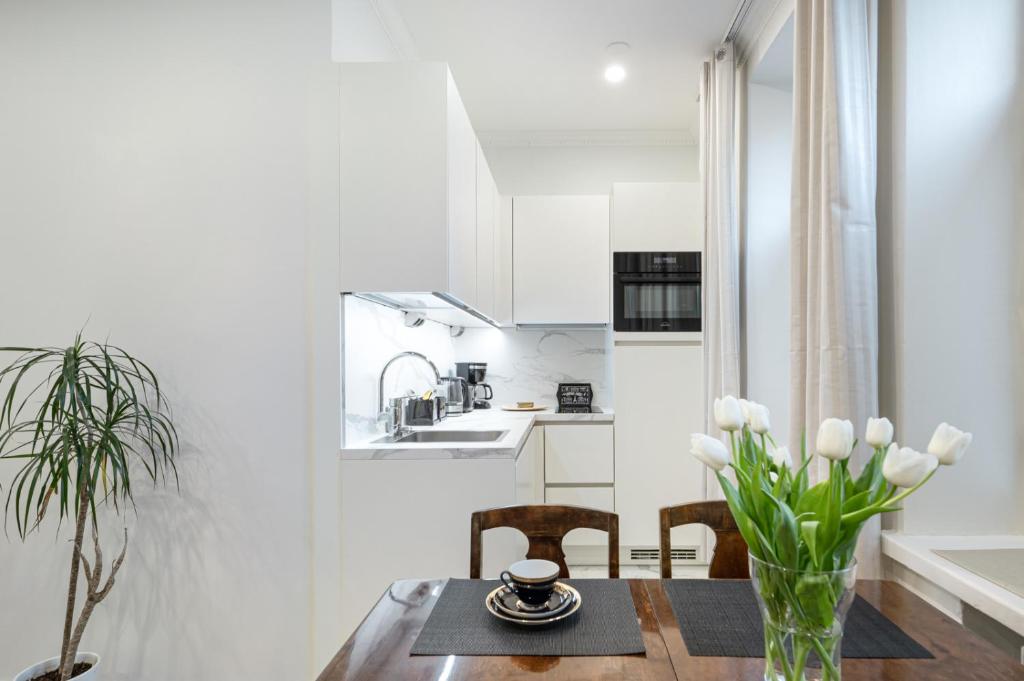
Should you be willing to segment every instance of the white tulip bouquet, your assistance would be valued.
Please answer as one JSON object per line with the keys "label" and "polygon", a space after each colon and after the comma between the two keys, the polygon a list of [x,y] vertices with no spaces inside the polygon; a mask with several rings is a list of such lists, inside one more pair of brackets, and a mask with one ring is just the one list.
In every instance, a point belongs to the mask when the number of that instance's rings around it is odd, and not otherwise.
{"label": "white tulip bouquet", "polygon": [[[899,503],[931,479],[940,465],[953,465],[961,459],[973,436],[945,423],[938,425],[925,454],[893,443],[894,426],[887,418],[870,418],[864,439],[875,451],[857,476],[849,468],[849,458],[857,443],[851,421],[827,418],[817,432],[815,453],[828,461],[829,477],[811,485],[808,470],[813,458],[806,453],[806,439],[801,445],[801,461],[797,465],[787,447],[777,445],[770,433],[770,415],[766,406],[728,396],[714,401],[714,417],[719,428],[729,434],[730,448],[718,439],[702,434],[691,435],[691,454],[715,471],[730,508],[751,555],[751,571],[765,623],[766,659],[771,678],[801,681],[811,678],[839,681],[839,648],[846,611],[853,600],[854,554],[859,533],[867,520],[875,515],[900,510]],[[735,485],[721,472],[731,466],[737,481]]]}

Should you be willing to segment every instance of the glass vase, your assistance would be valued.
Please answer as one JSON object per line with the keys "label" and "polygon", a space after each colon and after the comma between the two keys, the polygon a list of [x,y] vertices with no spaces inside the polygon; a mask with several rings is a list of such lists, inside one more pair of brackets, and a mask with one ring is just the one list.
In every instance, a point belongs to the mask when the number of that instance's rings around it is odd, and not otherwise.
{"label": "glass vase", "polygon": [[762,561],[750,555],[750,572],[762,617],[765,641],[765,681],[841,681],[841,644],[847,614],[855,595],[856,560],[846,569],[827,572],[794,570]]}

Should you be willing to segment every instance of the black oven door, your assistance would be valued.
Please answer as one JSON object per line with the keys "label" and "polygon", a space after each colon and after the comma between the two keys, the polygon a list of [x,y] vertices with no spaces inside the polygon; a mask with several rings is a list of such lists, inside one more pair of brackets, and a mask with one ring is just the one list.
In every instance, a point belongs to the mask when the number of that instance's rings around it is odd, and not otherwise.
{"label": "black oven door", "polygon": [[699,273],[646,273],[627,274],[623,273],[615,275],[614,298],[614,331],[639,332],[688,332],[701,331],[701,281]]}

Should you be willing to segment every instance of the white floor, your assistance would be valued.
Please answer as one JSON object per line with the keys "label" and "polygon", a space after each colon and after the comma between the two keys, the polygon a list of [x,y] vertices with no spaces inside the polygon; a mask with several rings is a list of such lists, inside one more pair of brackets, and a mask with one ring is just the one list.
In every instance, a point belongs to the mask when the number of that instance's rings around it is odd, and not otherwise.
{"label": "white floor", "polygon": [[[660,568],[656,565],[621,565],[620,570],[620,578],[660,579]],[[608,576],[607,566],[583,566],[570,564],[569,568],[571,577],[578,578],[603,578]],[[673,569],[673,578],[707,578],[707,565],[676,565]]]}

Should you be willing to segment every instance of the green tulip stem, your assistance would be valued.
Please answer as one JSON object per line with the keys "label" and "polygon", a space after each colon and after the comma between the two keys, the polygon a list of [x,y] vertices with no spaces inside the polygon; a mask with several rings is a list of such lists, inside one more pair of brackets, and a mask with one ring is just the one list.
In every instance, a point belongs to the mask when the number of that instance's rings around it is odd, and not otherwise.
{"label": "green tulip stem", "polygon": [[[816,651],[825,673],[824,679],[839,679],[839,672],[832,659],[832,651],[825,648],[821,640],[815,637],[811,637],[810,640]],[[834,647],[834,642],[831,647]]]}
{"label": "green tulip stem", "polygon": [[907,497],[926,483],[934,475],[938,468],[934,469],[917,484],[894,497],[893,497],[882,504],[883,507],[893,504],[899,503],[903,499]]}
{"label": "green tulip stem", "polygon": [[891,509],[902,500],[906,498],[930,480],[937,470],[935,468],[918,483],[912,487],[893,497],[895,486],[889,493],[885,499],[880,501],[875,504],[856,511],[852,511],[841,516],[841,522],[849,522],[855,519],[861,521],[871,516]]}

